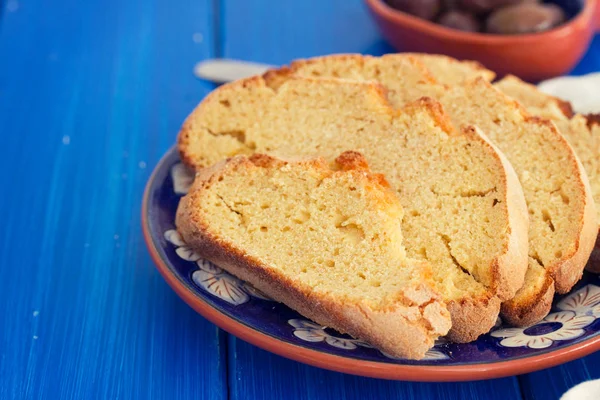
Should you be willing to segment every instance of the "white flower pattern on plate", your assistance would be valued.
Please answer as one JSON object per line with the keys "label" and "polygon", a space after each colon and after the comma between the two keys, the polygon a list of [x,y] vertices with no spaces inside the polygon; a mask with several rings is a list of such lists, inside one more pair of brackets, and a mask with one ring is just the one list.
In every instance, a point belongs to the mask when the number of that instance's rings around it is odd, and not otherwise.
{"label": "white flower pattern on plate", "polygon": [[579,315],[572,311],[560,311],[547,315],[541,322],[530,327],[522,328],[509,328],[501,329],[491,332],[491,336],[501,338],[500,345],[506,347],[527,347],[533,349],[542,349],[550,347],[556,341],[561,341],[575,339],[585,334],[583,328],[593,323],[596,317],[585,315]]}
{"label": "white flower pattern on plate", "polygon": [[171,176],[173,183],[173,189],[176,194],[181,195],[186,195],[193,182],[195,177],[194,173],[183,164],[181,163],[177,163],[171,167]]}
{"label": "white flower pattern on plate", "polygon": [[287,322],[295,328],[294,331],[294,336],[308,342],[322,342],[324,341],[328,344],[334,347],[347,350],[352,350],[356,349],[358,345],[365,347],[371,347],[371,346],[359,340],[354,339],[337,337],[330,334],[325,331],[326,327],[323,327],[313,322],[302,319],[291,319]]}
{"label": "white flower pattern on plate", "polygon": [[[308,320],[300,319],[291,319],[287,322],[295,328],[294,331],[294,336],[308,342],[325,342],[334,347],[346,350],[354,350],[359,346],[369,348],[374,348],[370,345],[360,340],[349,338],[343,338],[327,333],[326,328]],[[425,355],[424,360],[441,360],[450,358],[446,354],[436,349],[430,349]],[[394,357],[381,351],[382,354],[391,359],[401,360],[400,358]]]}
{"label": "white flower pattern on plate", "polygon": [[272,299],[264,293],[250,284],[246,282],[242,282],[243,287],[245,290],[247,292],[254,297],[264,300],[273,301],[273,299]]}
{"label": "white flower pattern on plate", "polygon": [[169,242],[176,246],[176,252],[179,257],[187,261],[195,262],[202,258],[196,252],[186,245],[181,236],[176,230],[168,230],[164,235],[165,239]]}
{"label": "white flower pattern on plate", "polygon": [[197,285],[203,288],[210,293],[234,305],[238,305],[246,303],[249,299],[249,295],[243,289],[243,282],[205,260],[201,260],[197,262],[200,269],[193,272],[192,279]]}
{"label": "white flower pattern on plate", "polygon": [[176,247],[175,251],[179,257],[187,261],[194,262],[200,269],[192,273],[192,279],[194,283],[211,294],[234,305],[238,305],[243,304],[249,301],[251,296],[264,300],[271,300],[270,298],[247,283],[242,281],[210,262],[201,258],[202,257],[186,245],[181,236],[176,230],[172,229],[164,233],[165,239]]}
{"label": "white flower pattern on plate", "polygon": [[597,318],[600,317],[600,287],[592,284],[589,284],[561,300],[556,306],[561,310],[572,311],[579,315],[589,315]]}
{"label": "white flower pattern on plate", "polygon": [[[425,355],[421,360],[427,360],[431,361],[436,360],[445,360],[449,359],[449,356],[443,352],[434,348],[432,348],[427,351]],[[391,359],[398,360],[406,360],[403,358],[398,358],[381,351],[382,354],[387,357]]]}

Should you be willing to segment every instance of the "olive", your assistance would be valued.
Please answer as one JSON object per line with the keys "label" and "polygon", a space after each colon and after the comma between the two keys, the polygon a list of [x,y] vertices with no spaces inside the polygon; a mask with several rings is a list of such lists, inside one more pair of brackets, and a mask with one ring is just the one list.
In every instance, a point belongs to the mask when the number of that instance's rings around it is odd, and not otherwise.
{"label": "olive", "polygon": [[441,0],[387,0],[388,5],[395,9],[404,12],[426,20],[433,20],[437,16],[441,9]]}
{"label": "olive", "polygon": [[459,3],[461,9],[472,12],[477,13],[484,13],[490,11],[493,7],[493,0],[460,0]]}
{"label": "olive", "polygon": [[443,0],[442,5],[443,5],[443,9],[447,11],[456,10],[460,8],[459,1],[461,0]]}
{"label": "olive", "polygon": [[481,24],[479,20],[472,14],[466,12],[454,10],[455,11],[449,11],[445,13],[438,19],[438,24],[454,29],[471,32],[476,32],[481,30]]}
{"label": "olive", "polygon": [[564,12],[560,7],[550,4],[520,4],[516,5],[504,7],[494,11],[488,18],[486,22],[486,31],[490,33],[499,34],[521,34],[539,32],[551,29],[564,21],[566,16]]}
{"label": "olive", "polygon": [[513,5],[524,3],[539,3],[539,0],[459,0],[459,4],[461,9],[475,13],[480,14],[485,14],[498,8]]}

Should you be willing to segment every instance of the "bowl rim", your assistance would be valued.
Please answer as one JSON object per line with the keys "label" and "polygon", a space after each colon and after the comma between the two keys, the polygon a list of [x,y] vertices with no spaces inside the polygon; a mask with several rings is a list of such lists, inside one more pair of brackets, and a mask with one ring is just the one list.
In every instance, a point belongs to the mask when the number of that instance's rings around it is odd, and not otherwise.
{"label": "bowl rim", "polygon": [[164,170],[166,164],[177,149],[175,145],[168,150],[157,164],[147,182],[142,199],[141,220],[144,239],[151,257],[160,273],[172,289],[193,309],[218,327],[247,342],[265,350],[286,358],[324,369],[361,376],[394,380],[434,382],[468,381],[499,378],[532,372],[558,365],[590,354],[600,349],[600,335],[566,347],[561,349],[534,356],[505,361],[472,365],[438,366],[405,365],[353,359],[326,353],[292,344],[258,331],[218,311],[191,291],[178,276],[173,273],[166,260],[162,257],[150,228],[149,208],[150,196],[156,185],[157,174]]}
{"label": "bowl rim", "polygon": [[517,35],[499,35],[476,32],[477,33],[462,31],[446,27],[424,19],[419,18],[393,8],[386,4],[385,0],[365,0],[365,2],[371,10],[374,13],[397,25],[401,25],[417,30],[424,31],[431,35],[439,38],[441,37],[459,42],[481,44],[501,44],[523,42],[528,43],[546,39],[551,36],[555,39],[561,38],[569,35],[575,25],[580,24],[591,25],[596,11],[596,2],[600,0],[584,0],[584,5],[582,10],[576,15],[565,23],[550,30],[541,32]]}

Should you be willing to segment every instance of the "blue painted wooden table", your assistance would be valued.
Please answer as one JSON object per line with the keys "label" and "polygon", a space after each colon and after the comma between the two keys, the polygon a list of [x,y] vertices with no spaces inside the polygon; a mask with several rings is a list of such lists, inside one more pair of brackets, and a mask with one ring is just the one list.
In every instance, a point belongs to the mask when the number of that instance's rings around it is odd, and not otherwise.
{"label": "blue painted wooden table", "polygon": [[[357,52],[380,54],[392,50],[383,42],[360,0],[304,1],[289,2],[226,0],[132,0],[76,1],[8,0],[0,3],[0,217],[0,399],[423,399],[427,398],[552,399],[583,379],[600,378],[600,353],[556,368],[517,377],[471,383],[429,384],[382,381],[330,372],[302,365],[265,352],[224,333],[192,311],[167,286],[156,271],[145,248],[140,231],[140,203],[144,184],[160,156],[172,145],[181,122],[198,101],[214,87],[193,77],[193,63],[209,57],[231,57],[278,64],[296,58],[335,52]],[[584,73],[600,69],[600,37],[575,72]]]}

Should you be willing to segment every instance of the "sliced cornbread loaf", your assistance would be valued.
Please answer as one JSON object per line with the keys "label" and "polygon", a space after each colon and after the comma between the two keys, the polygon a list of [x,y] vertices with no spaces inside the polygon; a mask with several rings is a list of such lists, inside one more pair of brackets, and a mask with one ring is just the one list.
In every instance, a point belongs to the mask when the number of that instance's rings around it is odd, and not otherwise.
{"label": "sliced cornbread loaf", "polygon": [[[553,121],[563,135],[574,149],[580,160],[588,176],[592,192],[596,205],[598,225],[600,224],[600,127],[597,116],[593,115],[586,116],[578,114],[574,115],[569,103],[541,92],[534,86],[524,82],[513,76],[508,76],[494,85],[502,91],[518,101],[532,114],[542,116]],[[588,263],[588,269],[595,272],[600,272],[600,262]]]}
{"label": "sliced cornbread loaf", "polygon": [[286,162],[266,155],[238,156],[204,170],[200,173],[188,195],[182,199],[177,214],[177,227],[186,242],[201,254],[238,277],[318,323],[361,339],[394,356],[415,359],[421,359],[437,338],[450,330],[450,315],[444,303],[434,289],[431,269],[427,263],[407,258],[402,242],[401,220],[403,211],[397,196],[389,187],[382,176],[370,173],[364,159],[359,153],[348,152],[341,155],[333,169],[322,159]]}
{"label": "sliced cornbread loaf", "polygon": [[383,89],[378,84],[331,79],[294,78],[283,70],[221,86],[206,98],[187,119],[179,135],[179,147],[182,158],[189,165],[199,169],[236,154],[267,153],[283,156],[308,156],[319,154],[331,161],[344,150],[356,150],[365,154],[375,172],[383,173],[396,191],[406,212],[402,222],[405,245],[409,257],[429,261],[433,269],[433,278],[451,313],[453,324],[450,336],[454,341],[469,341],[492,328],[498,314],[500,302],[496,294],[514,293],[522,284],[527,256],[527,215],[523,195],[514,172],[500,153],[474,128],[467,127],[460,131],[455,130],[438,103],[424,98],[395,111],[386,100]]}
{"label": "sliced cornbread loaf", "polygon": [[[579,161],[569,145],[550,122],[530,115],[513,100],[496,89],[482,76],[456,84],[443,85],[437,82],[435,74],[423,73],[423,68],[414,65],[420,63],[419,58],[409,55],[389,55],[379,58],[343,55],[317,58],[292,63],[290,72],[302,76],[317,73],[321,76],[334,76],[378,82],[388,89],[388,99],[397,107],[415,99],[415,87],[419,87],[420,95],[429,96],[441,102],[456,124],[476,124],[503,151],[517,171],[528,203],[530,222],[529,270],[523,290],[503,306],[503,314],[512,324],[522,325],[539,320],[549,312],[554,289],[561,293],[568,291],[580,278],[595,241],[594,207],[587,179]],[[442,80],[447,83],[454,81],[447,76],[456,76],[465,71],[460,64],[445,61],[436,71],[444,76]],[[348,58],[353,58],[352,64],[355,69],[348,71]],[[555,281],[553,286],[548,275]],[[453,68],[460,71],[451,72]]]}

